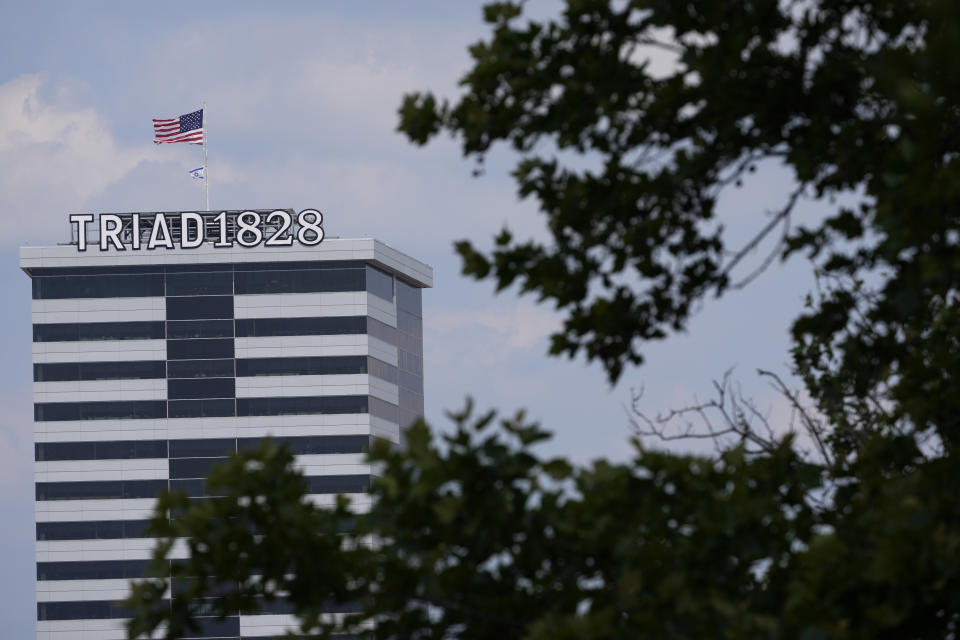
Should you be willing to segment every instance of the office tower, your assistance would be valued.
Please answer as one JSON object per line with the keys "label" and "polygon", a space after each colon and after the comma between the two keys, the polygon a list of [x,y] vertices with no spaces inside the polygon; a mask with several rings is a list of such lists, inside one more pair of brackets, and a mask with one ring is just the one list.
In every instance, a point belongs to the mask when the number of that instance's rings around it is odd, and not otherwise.
{"label": "office tower", "polygon": [[[78,250],[77,244],[21,248],[21,267],[32,279],[38,638],[49,640],[103,640],[124,638],[124,610],[116,603],[128,594],[128,581],[142,574],[155,542],[143,534],[158,490],[172,488],[203,496],[205,473],[230,452],[254,447],[268,434],[289,446],[308,479],[312,499],[332,502],[336,493],[347,493],[359,510],[365,507],[371,471],[364,457],[372,437],[401,443],[404,428],[423,413],[421,288],[432,286],[432,269],[374,239],[327,239],[315,246],[216,247],[212,240],[197,248]],[[203,638],[268,638],[295,625],[282,603],[260,615],[204,620]],[[138,214],[147,231],[154,214]]]}

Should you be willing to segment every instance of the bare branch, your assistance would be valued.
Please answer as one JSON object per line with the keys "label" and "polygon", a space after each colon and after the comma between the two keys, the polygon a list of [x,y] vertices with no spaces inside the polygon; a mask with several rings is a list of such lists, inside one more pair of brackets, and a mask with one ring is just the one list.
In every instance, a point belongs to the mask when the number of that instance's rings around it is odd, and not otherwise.
{"label": "bare branch", "polygon": [[[733,254],[732,258],[722,270],[725,276],[729,276],[734,267],[745,257],[758,246],[760,242],[776,228],[780,223],[788,224],[790,214],[808,184],[803,182],[793,191],[784,207],[774,215],[772,219],[742,248]],[[760,268],[752,273],[744,280],[733,286],[739,288],[744,286],[754,279],[773,262],[773,258],[768,257]],[[779,243],[776,252],[770,255],[775,257],[779,252]]]}

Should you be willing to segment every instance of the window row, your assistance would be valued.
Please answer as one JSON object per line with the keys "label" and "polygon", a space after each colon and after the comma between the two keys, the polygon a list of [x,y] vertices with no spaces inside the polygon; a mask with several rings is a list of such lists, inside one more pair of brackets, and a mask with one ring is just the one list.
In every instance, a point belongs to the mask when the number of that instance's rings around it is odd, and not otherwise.
{"label": "window row", "polygon": [[43,403],[34,403],[34,420],[39,422],[48,421],[102,420],[119,419],[157,419],[168,418],[287,415],[306,414],[351,414],[368,412],[368,396],[305,396],[301,397],[277,397],[201,400],[173,400],[169,402],[163,400]]}
{"label": "window row", "polygon": [[69,381],[117,380],[122,379],[161,379],[166,377],[166,361],[120,361],[98,362],[44,363],[33,364],[33,381],[38,382]]}
{"label": "window row", "polygon": [[[121,602],[111,601],[90,601],[41,602],[37,604],[37,621],[129,618],[133,612],[124,607]],[[277,640],[274,636],[257,637],[247,636],[240,637],[240,615],[227,617],[222,620],[212,616],[215,611],[211,608],[205,614],[194,618],[199,627],[197,631],[189,631],[183,638],[189,639],[212,638],[219,640]],[[270,615],[289,615],[294,613],[294,607],[286,600],[263,600],[251,614]],[[357,604],[339,605],[330,605],[323,608],[328,613],[352,613],[360,610]],[[338,640],[359,640],[360,636],[335,635]]]}
{"label": "window row", "polygon": [[[184,491],[191,497],[205,497],[210,496],[204,479],[173,479],[169,480],[129,480],[107,481],[55,482],[35,482],[36,501],[75,500],[147,499],[156,497],[159,492],[168,489],[172,491]],[[361,493],[369,490],[369,474],[307,477],[308,493],[317,494],[340,493]]]}
{"label": "window row", "polygon": [[32,299],[151,297],[167,297],[168,304],[184,296],[217,296],[226,297],[243,294],[312,293],[329,292],[358,292],[368,290],[368,280],[373,294],[393,301],[393,278],[388,274],[369,268],[360,267],[347,269],[298,269],[170,274],[149,273],[143,274],[35,276],[32,280]]}
{"label": "window row", "polygon": [[30,269],[31,277],[115,275],[129,275],[157,273],[162,274],[197,274],[217,272],[273,271],[339,269],[363,269],[367,262],[360,260],[326,260],[322,261],[258,262],[233,263],[148,265],[119,265],[72,267],[42,267]]}
{"label": "window row", "polygon": [[209,458],[191,458],[173,459],[169,460],[169,477],[172,479],[202,479],[207,477],[214,465],[225,462],[229,458],[221,457],[213,457]]}
{"label": "window row", "polygon": [[172,400],[179,399],[203,399],[212,398],[231,399],[235,397],[235,377],[225,378],[183,379],[170,379],[167,383],[168,398]]}
{"label": "window row", "polygon": [[166,319],[174,321],[184,320],[234,319],[234,296],[224,295],[218,296],[210,295],[208,296],[197,296],[170,298],[166,299]]}
{"label": "window row", "polygon": [[[253,450],[260,446],[265,438],[248,437],[244,438],[225,438],[96,442],[59,442],[35,444],[35,461],[121,459],[166,458],[192,458],[223,457],[237,451]],[[271,437],[272,441],[287,448],[296,455],[365,453],[369,447],[369,435],[316,435],[312,436],[297,436]]]}
{"label": "window row", "polygon": [[[367,316],[344,316],[336,317],[270,318],[256,319],[199,319],[144,322],[66,323],[33,325],[33,342],[169,339],[255,337],[309,335],[346,335],[367,333]],[[377,337],[391,344],[396,344],[395,329],[384,324],[385,330],[375,329],[378,333]],[[187,313],[190,311],[178,309],[177,313]]]}
{"label": "window row", "polygon": [[[83,521],[45,522],[36,524],[36,540],[41,541],[131,539],[152,537],[148,533],[149,520],[112,520],[110,521]],[[354,521],[349,519],[341,522],[341,531],[349,531],[354,527]]]}
{"label": "window row", "polygon": [[41,541],[66,540],[80,540],[144,538],[149,537],[146,533],[150,520],[109,520],[101,521],[36,522],[36,540]]}
{"label": "window row", "polygon": [[40,363],[33,365],[35,382],[140,379],[171,379],[168,387],[170,399],[208,398],[230,398],[235,396],[232,378],[241,377],[288,375],[307,375],[370,374],[394,384],[398,383],[397,367],[366,356],[317,356],[313,357],[234,359],[233,358],[159,361],[118,361],[96,362]]}
{"label": "window row", "polygon": [[33,342],[87,341],[110,340],[131,340],[162,339],[166,337],[164,322],[160,321],[151,322],[115,322],[33,324]]}
{"label": "window row", "polygon": [[100,561],[50,562],[37,562],[37,581],[66,580],[135,579],[143,577],[150,564],[151,560],[104,560]]}

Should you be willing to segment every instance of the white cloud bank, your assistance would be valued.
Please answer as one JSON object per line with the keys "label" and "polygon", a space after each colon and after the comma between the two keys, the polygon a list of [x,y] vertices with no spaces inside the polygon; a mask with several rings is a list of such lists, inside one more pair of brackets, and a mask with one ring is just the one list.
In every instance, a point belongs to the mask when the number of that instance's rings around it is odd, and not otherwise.
{"label": "white cloud bank", "polygon": [[40,95],[45,80],[39,75],[23,75],[0,85],[0,207],[3,211],[0,221],[0,243],[15,244],[28,240],[45,231],[48,237],[51,224],[64,225],[67,212],[77,210],[90,198],[101,193],[110,185],[128,174],[147,158],[148,145],[127,149],[119,147],[100,116],[91,107],[73,110],[52,105]]}

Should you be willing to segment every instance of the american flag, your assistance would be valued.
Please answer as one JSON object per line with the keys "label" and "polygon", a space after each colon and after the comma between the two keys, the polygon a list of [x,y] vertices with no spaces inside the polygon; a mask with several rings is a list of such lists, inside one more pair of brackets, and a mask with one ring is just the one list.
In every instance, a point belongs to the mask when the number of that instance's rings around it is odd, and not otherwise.
{"label": "american flag", "polygon": [[203,109],[191,113],[182,115],[177,118],[165,119],[153,119],[155,134],[154,140],[155,144],[182,142],[203,145]]}

